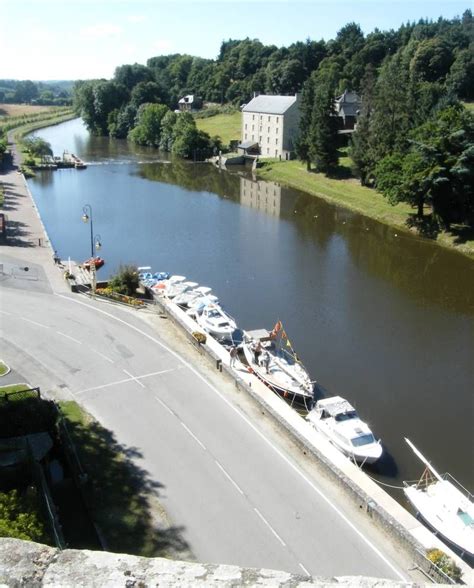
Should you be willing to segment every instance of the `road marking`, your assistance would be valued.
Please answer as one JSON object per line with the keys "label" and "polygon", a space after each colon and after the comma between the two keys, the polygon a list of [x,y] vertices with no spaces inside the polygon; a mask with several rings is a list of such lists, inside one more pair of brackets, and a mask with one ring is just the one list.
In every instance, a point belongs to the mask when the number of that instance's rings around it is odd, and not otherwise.
{"label": "road marking", "polygon": [[100,356],[104,359],[111,363],[115,363],[115,361],[102,353],[99,351],[93,348],[91,348],[91,352],[92,351],[96,354]]}
{"label": "road marking", "polygon": [[195,441],[205,450],[206,450],[206,447],[204,445],[195,435],[181,420],[180,422],[181,424],[184,428]]}
{"label": "road marking", "polygon": [[223,473],[234,486],[242,496],[244,493],[237,483],[234,480],[217,460],[215,460],[215,462],[219,468],[220,468]]}
{"label": "road marking", "polygon": [[50,327],[47,325],[42,324],[32,320],[25,317],[18,317],[22,320],[43,328],[49,329]]}
{"label": "road marking", "polygon": [[150,334],[118,317],[102,309],[87,303],[62,294],[55,293],[55,295],[68,301],[85,307],[96,312],[104,315],[126,326],[159,346],[181,362],[186,366],[203,382],[233,411],[289,466],[302,479],[312,488],[314,492],[320,496],[349,527],[387,566],[398,578],[405,582],[411,581],[397,570],[397,569],[367,537],[358,529],[336,505],[287,457],[237,408],[216,388],[201,374],[189,363],[176,352]]}
{"label": "road marking", "polygon": [[81,390],[80,390],[74,394],[81,394],[87,392],[105,388],[137,380],[156,375],[160,375],[169,372],[174,371],[174,369],[170,369],[168,370],[164,370],[143,375],[143,376],[131,377],[124,379],[93,387]]}
{"label": "road marking", "polygon": [[126,374],[133,380],[143,388],[145,388],[145,385],[141,382],[140,382],[138,378],[134,376],[129,372],[127,370],[123,369],[122,371]]}
{"label": "road marking", "polygon": [[0,309],[0,313],[3,314],[7,315],[8,316],[12,316],[12,314],[8,312],[1,310]]}
{"label": "road marking", "polygon": [[82,345],[82,342],[60,331],[56,331],[56,333],[76,343],[80,345]]}
{"label": "road marking", "polygon": [[303,572],[309,576],[312,575],[309,572],[302,563],[299,563],[299,565],[303,571]]}
{"label": "road marking", "polygon": [[256,513],[264,523],[270,530],[285,548],[286,544],[278,534],[255,506],[254,510]]}
{"label": "road marking", "polygon": [[158,401],[171,415],[175,416],[175,414],[160,398],[156,397],[154,397],[156,401]]}

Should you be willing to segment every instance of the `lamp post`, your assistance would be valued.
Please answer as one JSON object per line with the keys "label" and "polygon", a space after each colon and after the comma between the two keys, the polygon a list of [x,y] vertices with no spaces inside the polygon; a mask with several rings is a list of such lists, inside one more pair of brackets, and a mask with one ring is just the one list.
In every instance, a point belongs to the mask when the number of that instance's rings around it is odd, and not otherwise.
{"label": "lamp post", "polygon": [[90,222],[90,235],[91,255],[91,261],[94,257],[94,249],[93,226],[93,217],[92,208],[90,204],[83,205],[83,212],[82,219],[84,223]]}
{"label": "lamp post", "polygon": [[94,238],[93,223],[93,217],[92,208],[90,204],[83,205],[83,211],[82,220],[86,223],[90,222],[90,235],[91,257],[89,264],[89,267],[91,275],[91,289],[93,296],[95,295],[96,285],[96,274],[95,255],[95,251],[100,249],[102,245],[101,241],[101,237],[98,233]]}

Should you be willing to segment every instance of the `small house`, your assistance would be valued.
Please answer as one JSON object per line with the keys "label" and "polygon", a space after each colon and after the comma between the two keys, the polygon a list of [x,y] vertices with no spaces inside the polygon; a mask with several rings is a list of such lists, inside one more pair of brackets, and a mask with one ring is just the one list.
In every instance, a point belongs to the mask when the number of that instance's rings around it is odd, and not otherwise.
{"label": "small house", "polygon": [[199,110],[202,106],[202,100],[198,96],[194,95],[186,95],[181,98],[178,102],[178,108],[180,112],[189,112],[195,110]]}
{"label": "small house", "polygon": [[345,133],[349,133],[354,131],[361,106],[361,99],[356,92],[346,90],[344,93],[336,98],[334,102],[336,114],[339,118],[339,132]]}

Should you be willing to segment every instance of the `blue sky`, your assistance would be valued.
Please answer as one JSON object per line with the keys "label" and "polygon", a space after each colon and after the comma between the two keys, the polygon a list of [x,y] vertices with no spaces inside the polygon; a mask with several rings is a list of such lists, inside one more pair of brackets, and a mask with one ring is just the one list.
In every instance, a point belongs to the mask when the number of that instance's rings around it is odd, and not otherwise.
{"label": "blue sky", "polygon": [[403,23],[424,17],[436,19],[440,16],[451,18],[472,7],[472,1],[444,0],[419,1],[411,0],[134,0],[0,0],[0,78],[43,80],[54,79],[83,79],[112,76],[116,66],[126,63],[145,63],[150,56],[172,53],[185,53],[210,58],[216,58],[222,39],[259,38],[264,44],[287,45],[300,39],[331,39],[344,24],[355,20],[366,34],[377,27],[382,30],[397,28]]}

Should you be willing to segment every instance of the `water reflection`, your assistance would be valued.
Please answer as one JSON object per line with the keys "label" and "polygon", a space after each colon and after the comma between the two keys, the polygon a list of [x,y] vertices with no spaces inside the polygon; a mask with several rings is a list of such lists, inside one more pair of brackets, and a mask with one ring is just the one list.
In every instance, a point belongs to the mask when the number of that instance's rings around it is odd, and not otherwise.
{"label": "water reflection", "polygon": [[258,180],[242,167],[226,172],[212,166],[173,160],[146,148],[137,148],[125,142],[89,136],[77,121],[42,131],[41,135],[57,146],[55,153],[67,148],[92,164],[85,171],[67,170],[42,173],[29,183],[53,244],[63,256],[81,259],[88,257],[88,233],[79,216],[86,201],[94,207],[94,222],[103,239],[106,265],[100,272],[112,272],[121,263],[135,263],[177,273],[214,288],[224,305],[244,329],[271,327],[281,318],[297,353],[325,395],[340,394],[349,400],[388,448],[387,460],[378,472],[383,477],[395,476],[396,480],[417,478],[419,465],[402,439],[407,436],[443,470],[449,470],[468,487],[474,487],[471,463],[474,366],[474,263],[465,257],[330,204],[309,195],[275,183]]}

